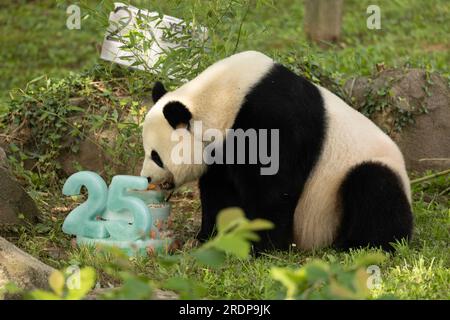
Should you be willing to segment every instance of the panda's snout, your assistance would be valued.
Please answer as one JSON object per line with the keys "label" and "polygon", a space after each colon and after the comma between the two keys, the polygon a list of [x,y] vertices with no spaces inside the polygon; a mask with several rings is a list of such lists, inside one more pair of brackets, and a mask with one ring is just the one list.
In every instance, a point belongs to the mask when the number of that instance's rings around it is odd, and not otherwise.
{"label": "panda's snout", "polygon": [[[172,181],[168,181],[166,180],[160,183],[155,182],[154,184],[155,184],[162,190],[173,190],[175,187],[175,183]],[[149,185],[150,184],[152,183],[152,178],[150,177],[146,177]]]}

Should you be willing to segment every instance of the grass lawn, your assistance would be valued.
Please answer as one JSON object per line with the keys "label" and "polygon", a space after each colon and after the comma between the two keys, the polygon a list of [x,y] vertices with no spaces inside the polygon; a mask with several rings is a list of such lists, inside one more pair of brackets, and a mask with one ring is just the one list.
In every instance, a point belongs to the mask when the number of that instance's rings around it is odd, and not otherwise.
{"label": "grass lawn", "polygon": [[[381,288],[371,291],[374,298],[388,294],[401,299],[450,299],[450,266],[449,243],[450,209],[449,178],[441,177],[431,182],[425,182],[413,187],[415,229],[411,244],[397,244],[397,252],[390,255],[380,266],[382,283]],[[145,274],[156,281],[163,281],[171,277],[189,278],[204,284],[207,289],[207,297],[213,299],[223,298],[232,299],[262,299],[279,298],[280,284],[274,281],[270,275],[270,269],[274,266],[298,268],[303,264],[316,258],[322,259],[327,262],[351,266],[358,258],[370,253],[380,252],[374,249],[363,249],[346,252],[337,252],[332,249],[324,249],[313,252],[300,252],[294,248],[287,252],[269,252],[257,258],[252,257],[247,260],[229,257],[219,269],[213,269],[202,267],[188,259],[169,267],[162,264],[154,257],[132,259],[132,264],[137,272]],[[94,266],[101,271],[107,261],[92,249],[72,247],[70,238],[61,232],[61,225],[68,212],[81,202],[69,199],[57,200],[49,193],[31,192],[45,215],[44,221],[35,227],[23,228],[19,233],[9,238],[30,253],[56,268],[63,268],[73,264]],[[173,228],[177,236],[184,244],[178,253],[186,256],[193,248],[192,241],[200,225],[200,205],[196,184],[191,184],[179,190],[172,199]],[[102,286],[117,285],[117,281],[104,272],[100,271],[100,281]]]}
{"label": "grass lawn", "polygon": [[[324,49],[316,45],[308,46],[303,33],[303,7],[300,1],[282,0],[276,2],[271,9],[260,5],[249,11],[244,22],[238,50],[255,49],[274,55],[290,52],[312,57],[321,66],[343,81],[350,76],[371,74],[378,62],[390,67],[409,65],[437,71],[450,79],[450,25],[448,21],[450,5],[447,0],[422,1],[418,0],[379,1],[382,12],[381,30],[367,30],[365,9],[372,1],[346,0],[342,40],[333,48]],[[82,30],[68,30],[65,26],[65,5],[58,6],[54,1],[45,0],[37,2],[22,1],[0,5],[0,114],[8,110],[8,91],[17,87],[24,87],[30,81],[43,75],[50,77],[62,77],[70,71],[78,71],[97,62],[102,34],[90,20],[82,21]],[[381,265],[382,287],[372,292],[374,298],[388,293],[402,299],[450,299],[450,176],[445,176],[413,186],[415,230],[411,244],[398,244],[396,253],[389,256]],[[299,252],[294,248],[288,252],[271,252],[256,258],[245,260],[229,257],[220,269],[211,269],[199,266],[187,260],[169,267],[160,263],[153,257],[134,259],[133,264],[137,271],[148,275],[158,282],[173,276],[193,279],[206,285],[208,298],[264,299],[278,297],[280,286],[269,274],[271,266],[287,266],[296,268],[315,258],[350,266],[358,257],[375,250],[364,249],[343,253],[328,249],[311,252]],[[60,197],[60,190],[39,191],[29,185],[30,193],[44,213],[44,221],[36,226],[24,228],[7,237],[26,251],[58,269],[72,264],[91,265],[100,270],[105,261],[92,251],[72,247],[70,238],[61,232],[61,225],[66,214],[81,201]],[[192,242],[200,223],[200,206],[197,187],[193,184],[180,189],[173,198],[174,230],[184,244],[179,253],[186,254],[192,249]],[[168,15],[181,16],[183,7],[170,2],[160,4],[155,1],[131,1],[135,5],[145,7],[162,6]],[[102,271],[99,280],[105,286],[118,284]]]}
{"label": "grass lawn", "polygon": [[76,71],[91,64],[97,60],[97,53],[101,38],[101,33],[97,32],[93,24],[88,22],[84,23],[81,30],[70,30],[66,28],[66,6],[58,6],[55,0],[43,0],[38,2],[22,1],[3,1],[0,5],[0,42],[1,46],[0,55],[0,111],[6,107],[8,94],[11,89],[24,87],[27,83],[40,76],[55,77],[62,77],[70,71]]}

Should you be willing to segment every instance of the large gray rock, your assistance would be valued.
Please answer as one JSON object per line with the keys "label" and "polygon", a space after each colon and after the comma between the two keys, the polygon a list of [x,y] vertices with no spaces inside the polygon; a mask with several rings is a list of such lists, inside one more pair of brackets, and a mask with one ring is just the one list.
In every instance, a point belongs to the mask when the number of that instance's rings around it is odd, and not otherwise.
{"label": "large gray rock", "polygon": [[[100,144],[99,140],[92,136],[82,141],[78,142],[78,150],[74,152],[70,150],[70,145],[74,143],[70,138],[66,140],[63,145],[67,147],[66,151],[62,152],[58,160],[65,175],[68,176],[78,171],[79,167],[84,168],[82,169],[96,172],[100,174],[104,174],[106,170],[106,165],[111,164],[111,159]],[[116,138],[114,135],[111,140]]]}
{"label": "large gray rock", "polygon": [[54,269],[21,250],[17,247],[0,236],[0,288],[1,288],[8,283],[11,282],[21,288],[26,290],[38,288],[44,289],[48,288],[48,278]]}
{"label": "large gray rock", "polygon": [[394,70],[385,70],[370,78],[366,77],[359,77],[348,81],[345,86],[345,92],[352,100],[352,105],[360,111],[369,115],[371,119],[397,142],[404,155],[406,163],[408,169],[421,172],[428,169],[443,170],[450,168],[450,88],[447,80],[436,73],[428,73],[424,70],[414,69],[396,69]]}
{"label": "large gray rock", "polygon": [[8,170],[1,166],[0,167],[0,230],[7,226],[10,226],[22,224],[26,221],[28,222],[35,223],[39,221],[41,214],[33,200],[12,176]]}
{"label": "large gray rock", "polygon": [[[139,175],[140,168],[140,162],[134,159],[129,163],[118,161],[117,157],[121,155],[120,148],[116,146],[116,141],[118,134],[117,130],[113,129],[105,129],[89,136],[78,144],[78,149],[75,153],[69,149],[72,143],[71,139],[67,139],[62,146],[67,150],[61,153],[57,161],[60,163],[62,170],[67,177],[78,171],[80,166],[84,170],[94,171],[102,175],[112,171],[115,175],[120,174],[130,174]],[[107,150],[117,150],[115,157]],[[142,145],[136,140],[128,143],[134,142],[138,146]],[[139,165],[135,165],[137,161]]]}

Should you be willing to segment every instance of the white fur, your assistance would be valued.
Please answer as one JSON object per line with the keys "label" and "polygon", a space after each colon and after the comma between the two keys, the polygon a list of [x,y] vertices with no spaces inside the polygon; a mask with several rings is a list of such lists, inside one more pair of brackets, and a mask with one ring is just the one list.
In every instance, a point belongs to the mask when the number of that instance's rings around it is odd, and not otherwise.
{"label": "white fur", "polygon": [[[145,153],[145,158],[141,174],[142,176],[151,177],[153,182],[161,182],[165,180],[173,180],[177,186],[200,177],[205,169],[206,165],[172,165],[170,158],[171,150],[177,143],[170,140],[173,129],[164,118],[163,108],[169,101],[178,101],[184,104],[191,112],[194,120],[201,120],[203,124],[203,131],[197,136],[190,135],[192,140],[198,140],[203,148],[202,137],[204,131],[208,129],[219,129],[224,135],[226,129],[231,128],[245,96],[251,89],[270,69],[274,63],[272,59],[259,52],[247,51],[226,58],[212,65],[195,78],[174,91],[166,93],[150,110],[146,116],[144,124],[143,136]],[[153,148],[157,151],[166,167],[166,171],[158,167],[149,157]]]}
{"label": "white fur", "polygon": [[377,161],[390,167],[400,176],[403,183],[405,192],[411,202],[409,179],[407,175],[402,154],[396,144],[372,122],[367,118],[349,106],[345,102],[325,88],[318,87],[324,100],[327,120],[327,130],[323,150],[321,156],[305,186],[295,211],[294,220],[294,240],[297,246],[303,249],[310,249],[330,245],[334,240],[341,212],[340,204],[337,196],[339,187],[346,175],[352,167],[365,161]]}

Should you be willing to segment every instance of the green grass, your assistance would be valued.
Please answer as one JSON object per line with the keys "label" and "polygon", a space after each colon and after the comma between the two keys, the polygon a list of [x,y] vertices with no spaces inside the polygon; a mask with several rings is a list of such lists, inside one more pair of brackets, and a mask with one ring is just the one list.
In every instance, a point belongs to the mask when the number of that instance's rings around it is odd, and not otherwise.
{"label": "green grass", "polygon": [[66,7],[57,5],[56,1],[47,0],[37,2],[21,1],[10,1],[6,4],[0,4],[0,42],[1,46],[0,55],[0,103],[6,104],[9,90],[23,87],[30,81],[40,76],[55,77],[62,77],[70,71],[74,71],[89,65],[98,59],[97,46],[101,40],[101,33],[97,32],[93,24],[88,21],[82,24],[81,30],[70,30],[66,28]]}
{"label": "green grass", "polygon": [[[238,50],[254,49],[275,55],[293,52],[299,57],[309,56],[338,79],[344,80],[350,76],[370,74],[377,63],[383,63],[388,67],[412,66],[435,70],[449,77],[450,25],[447,21],[450,11],[450,6],[447,0],[424,1],[418,0],[379,1],[382,12],[382,30],[367,30],[365,9],[372,1],[346,0],[342,39],[336,46],[325,49],[316,45],[307,45],[303,30],[303,7],[300,1],[282,0],[275,2],[273,10],[261,5],[250,11],[243,25]],[[17,87],[23,87],[30,81],[42,75],[49,77],[63,77],[70,71],[77,71],[98,61],[98,48],[103,35],[91,20],[82,21],[82,30],[68,30],[65,26],[65,6],[59,6],[49,0],[36,2],[18,2],[0,5],[0,42],[2,46],[0,53],[0,113],[7,108],[8,91]],[[381,289],[373,292],[374,298],[388,293],[402,299],[450,299],[450,209],[449,176],[413,187],[415,224],[414,237],[410,245],[398,244],[397,252],[380,265],[383,283]],[[314,258],[349,265],[359,257],[375,250],[363,249],[344,253],[326,249],[310,252],[300,252],[294,249],[289,252],[271,252],[258,258],[243,260],[229,257],[223,266],[216,270],[198,266],[189,259],[168,268],[152,257],[138,259],[132,262],[137,271],[147,274],[155,280],[163,280],[173,276],[193,279],[205,284],[208,290],[208,298],[264,299],[278,297],[280,285],[270,277],[269,271],[272,266],[289,266],[295,268]],[[44,213],[44,221],[38,225],[19,229],[7,237],[36,257],[59,269],[74,263],[94,266],[100,271],[105,262],[96,254],[88,250],[73,248],[70,244],[70,238],[61,232],[62,220],[76,204],[73,200],[55,197],[60,191],[55,189],[42,194],[29,185],[30,193]],[[187,254],[192,248],[191,240],[198,229],[200,205],[195,187],[186,187],[174,197],[175,231],[185,244],[180,254]],[[168,1],[157,5],[167,8],[165,13],[180,17],[182,7]],[[103,285],[118,283],[102,271],[99,278]],[[157,1],[133,1],[134,4],[149,7],[156,5]],[[231,18],[223,23],[234,23]]]}
{"label": "green grass", "polygon": [[[333,49],[324,49],[314,45],[310,48],[307,43],[303,30],[303,6],[301,1],[283,0],[275,2],[272,9],[262,5],[250,10],[244,22],[238,50],[254,49],[269,53],[292,51],[313,55],[318,63],[331,72],[347,76],[371,74],[376,63],[384,63],[389,67],[408,65],[426,67],[449,76],[450,46],[450,25],[447,21],[450,13],[450,4],[445,0],[424,1],[420,0],[378,1],[381,8],[381,30],[367,30],[366,25],[366,7],[373,2],[369,0],[346,0],[341,41]],[[53,0],[44,0],[37,2],[17,1],[2,5],[0,12],[0,64],[2,71],[0,75],[0,97],[4,104],[9,89],[25,86],[27,82],[41,75],[52,77],[62,75],[89,65],[98,59],[102,33],[96,24],[90,19],[83,20],[81,30],[68,30],[65,25],[66,19],[66,6],[63,0],[59,6]],[[163,8],[165,13],[180,16],[180,6],[173,1],[130,1],[136,5],[148,8]]]}
{"label": "green grass", "polygon": [[[404,66],[423,67],[438,71],[447,75],[450,71],[448,61],[450,61],[450,40],[448,36],[450,29],[450,24],[446,23],[450,12],[450,4],[445,0],[424,1],[418,0],[398,0],[392,1],[386,0],[377,2],[381,10],[381,30],[369,30],[366,26],[366,8],[374,2],[367,0],[345,0],[344,15],[342,26],[342,39],[334,46],[326,48],[316,45],[310,46],[305,36],[303,23],[304,9],[301,1],[286,0],[274,1],[273,7],[260,6],[250,10],[244,21],[238,51],[253,49],[259,50],[271,54],[281,53],[291,51],[314,55],[317,63],[331,72],[347,77],[357,75],[367,75],[373,72],[377,63],[385,63],[386,67],[399,67]],[[164,4],[157,4],[159,1],[132,1],[132,3],[148,8],[163,7],[165,13],[180,16],[184,13],[178,6],[173,6],[169,1]]]}
{"label": "green grass", "polygon": [[[382,288],[373,292],[374,298],[386,294],[391,294],[400,299],[450,299],[450,257],[449,253],[450,209],[450,193],[441,194],[449,184],[450,178],[444,177],[433,183],[428,183],[415,188],[414,195],[415,231],[413,240],[411,244],[398,244],[396,253],[390,256],[380,267],[382,275]],[[373,249],[364,249],[343,253],[328,249],[305,253],[293,249],[288,252],[271,252],[258,258],[251,258],[247,260],[241,260],[234,258],[228,258],[225,264],[218,270],[203,268],[189,261],[168,268],[157,263],[155,259],[146,259],[136,262],[136,270],[149,274],[151,278],[161,281],[171,276],[176,276],[184,278],[192,278],[206,285],[209,298],[216,299],[220,298],[235,299],[268,299],[276,297],[280,289],[280,285],[271,278],[269,271],[273,266],[285,266],[297,268],[314,258],[319,258],[329,262],[337,262],[346,265],[351,265],[357,258],[369,253],[378,252]],[[193,202],[192,212],[181,214],[174,209],[173,215],[178,216],[179,221],[198,221],[199,216],[198,203]],[[78,250],[74,250],[70,255],[71,259],[83,263],[87,258],[92,264],[97,263],[90,254],[84,255]],[[186,233],[191,234],[192,229],[188,231],[179,223],[179,234],[186,238]],[[192,248],[188,245],[183,251],[188,252]]]}
{"label": "green grass", "polygon": [[[450,178],[443,176],[431,182],[425,182],[413,188],[415,226],[413,239],[410,244],[398,243],[396,253],[388,255],[387,259],[380,265],[382,281],[382,287],[371,292],[373,299],[388,294],[400,299],[450,299],[450,277],[449,233],[450,225],[450,193],[448,189]],[[375,249],[361,249],[348,252],[337,252],[332,249],[323,249],[312,252],[301,252],[293,248],[287,252],[269,252],[257,258],[252,257],[247,260],[228,257],[223,265],[217,269],[206,268],[197,264],[190,259],[181,259],[180,263],[167,267],[154,257],[131,259],[135,272],[145,274],[155,281],[162,282],[171,277],[189,278],[203,284],[207,289],[207,298],[216,299],[260,299],[281,298],[280,291],[281,285],[272,279],[269,272],[273,266],[297,268],[317,257],[327,262],[350,266],[359,258],[369,253],[380,252]],[[36,227],[22,228],[18,234],[9,238],[30,253],[56,268],[62,268],[72,264],[93,266],[100,271],[100,281],[103,286],[120,283],[103,271],[107,261],[92,249],[71,247],[70,237],[61,233],[61,224],[68,211],[76,206],[77,202],[68,199],[54,200],[51,194],[32,193],[45,215],[44,221]],[[200,207],[196,186],[188,186],[177,192],[173,199],[174,232],[185,243],[178,253],[186,256],[193,249],[192,239],[199,227],[200,217]]]}
{"label": "green grass", "polygon": [[248,27],[249,41],[242,44],[242,48],[260,47],[264,51],[306,50],[316,57],[318,63],[326,69],[348,77],[354,75],[366,75],[373,72],[377,63],[384,63],[388,67],[398,67],[406,65],[418,67],[422,66],[448,74],[450,70],[448,63],[450,59],[450,41],[448,36],[450,25],[446,22],[450,13],[450,6],[448,1],[408,1],[402,0],[377,2],[381,9],[381,30],[368,30],[366,26],[366,8],[374,1],[345,0],[344,17],[342,27],[342,40],[332,49],[323,49],[318,46],[310,48],[303,48],[306,41],[303,30],[303,7],[294,1],[277,1],[277,11],[263,10],[247,17],[249,21],[264,21],[263,27],[255,22],[250,22]]}

